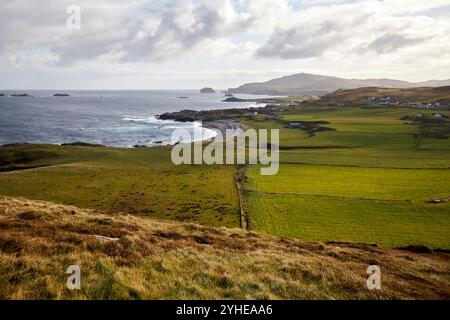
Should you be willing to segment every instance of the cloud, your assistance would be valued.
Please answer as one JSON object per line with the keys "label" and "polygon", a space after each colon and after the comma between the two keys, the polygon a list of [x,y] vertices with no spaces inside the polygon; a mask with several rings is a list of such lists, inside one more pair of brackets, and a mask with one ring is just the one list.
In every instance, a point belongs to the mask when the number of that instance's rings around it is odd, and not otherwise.
{"label": "cloud", "polygon": [[379,54],[386,54],[394,52],[402,48],[415,45],[424,42],[430,38],[410,38],[397,34],[386,34],[379,37],[371,43],[367,48],[367,50],[372,50]]}
{"label": "cloud", "polygon": [[69,30],[66,25],[67,14],[66,10],[68,6],[73,5],[74,1],[66,0],[47,0],[43,1],[35,0],[22,1],[18,0],[0,0],[2,9],[0,23],[0,55],[11,57],[25,52],[32,53],[38,50],[48,50],[54,54],[56,61],[63,60],[75,62],[79,59],[92,59],[107,53],[111,51],[113,46],[126,34],[122,31],[127,27],[127,14],[136,10],[142,2],[132,1],[127,5],[123,2],[116,0],[106,1],[102,0],[98,1],[79,0],[74,3],[81,7],[82,27],[81,31]]}
{"label": "cloud", "polygon": [[437,36],[450,32],[450,23],[441,19],[421,15],[424,11],[442,4],[442,2],[432,0],[427,4],[420,3],[413,0],[399,8],[400,0],[391,1],[364,1],[353,3],[344,2],[340,4],[334,0],[333,5],[322,5],[333,1],[310,1],[306,3],[316,5],[291,14],[290,19],[285,19],[282,27],[275,29],[267,40],[256,52],[256,56],[266,58],[293,59],[318,58],[326,54],[339,54],[347,57],[366,53],[370,51],[380,54],[391,53],[409,47],[419,46],[431,41],[443,41]]}
{"label": "cloud", "polygon": [[74,3],[70,0],[45,0],[45,6],[42,0],[0,0],[2,8],[0,43],[0,55],[14,56],[20,53],[43,49],[49,50],[54,56],[51,60],[57,66],[72,65],[80,62],[98,59],[119,63],[160,62],[175,59],[199,48],[211,48],[210,43],[240,35],[253,34],[267,39],[255,52],[256,56],[265,58],[294,59],[316,58],[328,53],[338,53],[344,55],[371,52],[382,54],[420,45],[436,39],[437,35],[450,31],[450,23],[444,19],[424,17],[423,12],[436,10],[445,2],[437,0],[422,1],[406,0],[377,1],[311,0],[298,2],[287,0],[238,0],[247,9],[238,11],[234,4],[237,0],[210,0],[172,1],[164,2],[157,7],[149,7],[149,0],[122,1],[116,0],[78,0],[82,14],[82,30],[76,31],[66,29],[66,7]]}
{"label": "cloud", "polygon": [[318,23],[313,23],[307,22],[299,24],[298,26],[287,29],[276,29],[270,38],[262,47],[257,50],[256,55],[260,57],[278,57],[284,59],[298,59],[321,56],[324,52],[341,44],[345,39],[345,33],[352,26],[329,20]]}
{"label": "cloud", "polygon": [[[221,80],[224,88],[241,84],[239,71],[232,78],[228,74],[229,70],[246,70],[242,82],[265,80],[261,75],[272,69],[271,77],[300,71],[349,77],[400,77],[404,79],[447,78],[450,67],[450,25],[448,0],[200,0],[0,0],[0,62],[2,69],[0,76],[0,87],[10,87],[20,82],[32,88],[56,85],[69,87],[122,88],[124,84],[141,88],[148,86],[158,86],[161,75],[166,74],[164,85],[187,86],[182,81],[195,78],[197,74],[212,75],[210,81],[217,85]],[[82,30],[66,29],[67,6],[74,4],[81,6]],[[427,63],[422,62],[426,55]]]}
{"label": "cloud", "polygon": [[122,46],[122,61],[161,61],[178,56],[204,42],[209,41],[213,41],[219,38],[225,37],[245,31],[250,25],[250,20],[248,15],[242,14],[237,14],[229,3],[225,1],[220,2],[216,1],[216,6],[211,6],[211,2],[194,6],[191,2],[177,7],[173,5],[161,11],[159,21],[155,27],[146,29],[144,28],[139,29],[137,33],[129,35],[130,41],[124,40]]}
{"label": "cloud", "polygon": [[191,1],[170,1],[157,10],[148,9],[149,1],[139,0],[127,2],[115,0],[110,1],[102,0],[91,1],[85,0],[78,0],[81,10],[81,30],[67,30],[66,25],[66,7],[73,4],[73,1],[63,0],[46,0],[45,6],[39,1],[0,0],[2,8],[2,18],[0,22],[0,54],[4,55],[16,53],[23,50],[34,50],[41,47],[49,49],[56,56],[56,65],[70,65],[85,60],[95,59],[101,57],[109,59],[114,57],[118,62],[164,61],[178,56],[194,48],[203,42],[227,37],[245,31],[251,24],[249,14],[237,13],[229,0]]}

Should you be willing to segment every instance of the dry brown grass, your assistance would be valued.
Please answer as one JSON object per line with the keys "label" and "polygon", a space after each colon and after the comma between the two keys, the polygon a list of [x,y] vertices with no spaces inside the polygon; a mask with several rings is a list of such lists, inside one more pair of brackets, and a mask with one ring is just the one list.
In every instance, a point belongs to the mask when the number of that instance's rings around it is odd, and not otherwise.
{"label": "dry brown grass", "polygon": [[[448,254],[421,254],[366,245],[309,243],[237,230],[211,228],[197,225],[156,221],[124,214],[111,215],[50,203],[14,198],[0,197],[0,298],[7,299],[266,299],[450,299],[450,260]],[[382,271],[382,291],[369,291],[366,287],[366,269],[369,264],[378,264]],[[74,264],[80,265],[82,274],[82,290],[69,291],[66,287],[66,268]],[[109,241],[95,236],[119,238],[119,241]]]}

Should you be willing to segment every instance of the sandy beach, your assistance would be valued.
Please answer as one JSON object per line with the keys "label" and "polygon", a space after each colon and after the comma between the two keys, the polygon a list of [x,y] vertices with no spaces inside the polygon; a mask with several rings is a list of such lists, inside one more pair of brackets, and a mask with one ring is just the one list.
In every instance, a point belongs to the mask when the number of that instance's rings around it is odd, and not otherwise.
{"label": "sandy beach", "polygon": [[211,129],[221,133],[222,136],[225,137],[227,129],[240,130],[238,129],[245,130],[247,129],[247,126],[244,125],[233,120],[227,119],[222,119],[224,120],[206,121],[201,124],[205,128]]}

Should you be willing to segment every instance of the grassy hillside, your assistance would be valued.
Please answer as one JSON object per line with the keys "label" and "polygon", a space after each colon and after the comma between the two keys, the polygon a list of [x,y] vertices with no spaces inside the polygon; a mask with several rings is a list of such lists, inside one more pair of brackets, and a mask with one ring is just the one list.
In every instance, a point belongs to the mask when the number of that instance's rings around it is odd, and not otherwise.
{"label": "grassy hillside", "polygon": [[236,170],[234,166],[176,166],[171,163],[170,148],[118,149],[112,148],[44,145],[23,145],[0,148],[0,172],[0,195],[18,196],[100,210],[107,212],[126,212],[136,215],[162,219],[193,222],[213,226],[239,227],[239,210],[237,194],[235,187],[235,174]]}
{"label": "grassy hillside", "polygon": [[[297,237],[305,240],[318,241],[334,240],[373,243],[394,247],[416,244],[426,245],[431,247],[450,248],[450,202],[435,204],[429,201],[435,199],[448,198],[450,194],[450,141],[447,136],[437,138],[431,137],[423,138],[423,125],[404,119],[408,116],[414,116],[419,112],[425,116],[432,114],[435,110],[420,110],[390,107],[370,108],[298,107],[284,112],[282,119],[288,121],[326,121],[325,126],[336,130],[319,132],[311,136],[301,129],[287,128],[282,122],[258,120],[247,121],[248,125],[257,128],[280,128],[280,173],[275,176],[261,176],[257,167],[248,166],[246,172],[247,177],[246,192],[251,228],[275,235]],[[449,128],[449,123],[438,123],[441,129]],[[448,117],[449,111],[439,111]]]}
{"label": "grassy hillside", "polygon": [[[450,278],[449,255],[444,253],[422,254],[367,245],[327,243],[311,243],[244,232],[238,229],[213,228],[192,224],[162,222],[126,214],[106,214],[74,207],[16,198],[0,197],[0,299],[242,299],[450,299]],[[370,292],[366,286],[368,264],[378,264],[382,271],[382,290]],[[69,265],[78,265],[81,269],[81,290],[70,291],[66,287],[67,277],[66,270]]]}
{"label": "grassy hillside", "polygon": [[442,87],[428,87],[406,88],[393,88],[371,87],[366,87],[354,89],[338,90],[322,97],[320,101],[328,103],[367,103],[367,98],[370,96],[374,97],[378,99],[385,96],[389,96],[400,102],[413,102],[432,103],[437,102],[446,103],[450,103],[450,86],[444,86]]}

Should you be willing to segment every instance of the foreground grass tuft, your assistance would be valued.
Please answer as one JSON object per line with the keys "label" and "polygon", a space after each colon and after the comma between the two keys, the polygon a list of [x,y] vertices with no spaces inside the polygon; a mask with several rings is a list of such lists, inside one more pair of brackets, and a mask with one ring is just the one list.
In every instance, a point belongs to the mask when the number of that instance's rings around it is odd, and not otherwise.
{"label": "foreground grass tuft", "polygon": [[[339,243],[308,243],[297,240],[277,238],[236,229],[216,228],[173,222],[162,222],[125,214],[105,214],[86,209],[18,198],[0,197],[0,299],[267,299],[450,299],[450,255],[442,253],[416,253],[367,245]],[[382,291],[369,291],[366,287],[366,269],[369,264],[378,264],[382,271]],[[68,291],[66,270],[69,265],[79,265],[81,269],[81,290]]]}

